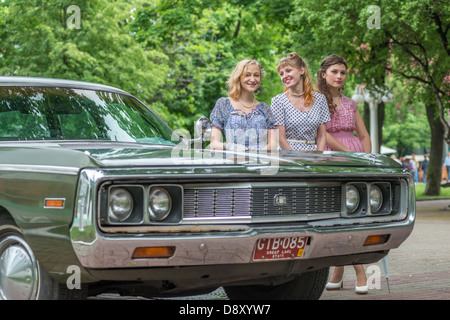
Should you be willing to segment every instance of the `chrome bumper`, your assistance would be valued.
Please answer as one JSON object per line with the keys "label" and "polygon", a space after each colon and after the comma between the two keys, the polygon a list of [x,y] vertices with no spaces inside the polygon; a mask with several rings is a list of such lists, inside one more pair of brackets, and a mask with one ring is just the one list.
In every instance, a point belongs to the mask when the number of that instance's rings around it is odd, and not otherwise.
{"label": "chrome bumper", "polygon": [[[376,217],[360,219],[331,218],[326,220],[269,223],[203,224],[190,223],[171,226],[157,226],[153,230],[137,227],[133,233],[115,233],[111,230],[100,230],[94,208],[96,208],[96,182],[102,179],[103,173],[96,171],[82,171],[79,187],[76,214],[70,232],[73,249],[82,267],[89,269],[130,269],[158,267],[167,267],[260,264],[268,260],[254,260],[253,256],[257,241],[264,238],[309,237],[309,241],[301,257],[297,258],[281,259],[280,261],[294,260],[298,263],[326,258],[330,265],[353,263],[352,255],[386,252],[399,246],[405,241],[413,229],[415,217],[415,199],[413,195],[404,202],[404,215],[393,217]],[[175,254],[169,258],[147,259],[132,259],[133,251],[139,247],[159,247],[162,246],[175,247]],[[388,241],[378,245],[363,246],[366,238],[373,235],[389,235]],[[409,194],[413,194],[414,190],[411,183]]]}
{"label": "chrome bumper", "polygon": [[[412,231],[414,223],[414,214],[404,221],[386,224],[374,224],[367,226],[326,227],[313,227],[307,224],[297,227],[271,227],[251,228],[246,231],[236,232],[224,232],[187,234],[151,235],[105,235],[97,233],[92,241],[82,241],[80,237],[72,237],[72,244],[75,252],[83,268],[92,269],[132,268],[155,267],[190,266],[260,263],[260,260],[254,262],[253,255],[257,241],[261,238],[302,237],[307,236],[309,240],[302,257],[298,258],[291,258],[286,260],[306,260],[310,259],[340,257],[350,255],[380,251],[387,251],[398,247],[403,243]],[[176,248],[173,256],[169,258],[149,259],[133,259],[132,255],[136,247],[172,246]],[[364,242],[368,236],[389,234],[389,240],[383,244],[364,246]]]}

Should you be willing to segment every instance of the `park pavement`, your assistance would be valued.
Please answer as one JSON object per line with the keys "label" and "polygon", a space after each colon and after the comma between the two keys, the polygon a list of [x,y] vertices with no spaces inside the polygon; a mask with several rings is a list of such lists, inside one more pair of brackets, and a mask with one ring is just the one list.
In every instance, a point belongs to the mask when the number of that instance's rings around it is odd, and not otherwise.
{"label": "park pavement", "polygon": [[[320,300],[450,300],[450,199],[446,200],[416,201],[416,221],[413,231],[409,237],[399,248],[391,250],[387,257],[387,270],[388,278],[386,279],[383,265],[381,261],[372,265],[364,265],[368,278],[372,280],[371,288],[366,295],[356,294],[354,290],[355,282],[355,273],[352,266],[345,266],[343,289],[336,291],[324,291]],[[375,277],[377,270],[380,277]]]}
{"label": "park pavement", "polygon": [[[411,234],[399,248],[391,250],[387,257],[387,267],[388,279],[385,278],[385,270],[381,261],[370,265],[364,265],[368,278],[373,280],[372,287],[365,295],[356,294],[354,290],[355,282],[355,273],[352,266],[345,266],[344,283],[343,289],[336,291],[325,291],[319,300],[450,300],[450,200],[416,201],[416,223]],[[179,299],[210,300],[227,300],[226,294],[221,287],[214,292],[206,295],[178,298]],[[96,299],[122,299],[127,300],[142,299],[139,297],[120,297],[116,295],[99,295]],[[330,276],[332,271],[331,267]]]}

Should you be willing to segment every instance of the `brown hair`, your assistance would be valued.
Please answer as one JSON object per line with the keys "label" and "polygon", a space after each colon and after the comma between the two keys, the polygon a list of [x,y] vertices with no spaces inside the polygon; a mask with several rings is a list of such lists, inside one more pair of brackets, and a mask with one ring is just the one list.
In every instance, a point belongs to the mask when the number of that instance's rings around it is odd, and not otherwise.
{"label": "brown hair", "polygon": [[326,83],[325,79],[323,78],[322,74],[326,73],[329,67],[336,64],[343,64],[347,69],[347,64],[344,58],[336,54],[332,54],[324,58],[321,63],[320,67],[317,74],[317,88],[319,92],[325,95],[328,104],[330,115],[331,116],[333,115],[337,106],[333,102],[330,90]]}
{"label": "brown hair", "polygon": [[[277,68],[278,73],[282,67],[289,66],[298,69],[304,68],[305,71],[303,77],[303,87],[305,95],[305,100],[304,104],[307,105],[311,103],[315,98],[314,94],[314,90],[307,66],[305,62],[298,54],[294,52],[295,53],[290,53],[288,57],[282,58],[279,62]],[[287,88],[284,89],[287,91]]]}
{"label": "brown hair", "polygon": [[230,74],[229,78],[226,83],[228,90],[228,95],[234,99],[238,99],[241,95],[241,85],[240,81],[242,76],[246,70],[248,66],[254,64],[258,66],[260,70],[261,74],[261,80],[262,76],[263,70],[260,63],[255,60],[246,59],[239,62],[236,66],[232,73]]}

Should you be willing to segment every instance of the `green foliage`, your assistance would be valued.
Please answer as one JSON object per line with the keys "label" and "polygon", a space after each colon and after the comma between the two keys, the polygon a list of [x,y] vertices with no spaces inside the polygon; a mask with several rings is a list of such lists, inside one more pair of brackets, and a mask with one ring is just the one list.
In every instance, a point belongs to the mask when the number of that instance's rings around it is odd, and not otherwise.
{"label": "green foliage", "polygon": [[[108,1],[104,0],[82,1],[64,1],[60,0],[32,1],[17,0],[2,4],[0,21],[5,27],[0,30],[2,56],[0,60],[0,73],[4,75],[52,77],[95,82],[114,85],[141,96],[151,96],[156,89],[163,84],[163,75],[167,73],[167,67],[159,62],[165,57],[153,50],[143,50],[129,35],[127,21],[130,17],[130,11],[133,7],[126,1]],[[80,9],[80,28],[69,29],[68,20],[73,13],[66,11],[72,5],[77,5]]]}
{"label": "green foliage", "polygon": [[[172,127],[192,130],[192,123],[202,115],[209,115],[217,99],[226,94],[225,80],[240,59],[255,58],[261,62],[265,70],[262,86],[257,98],[269,104],[272,97],[283,90],[275,69],[279,59],[289,52],[296,51],[307,61],[314,77],[322,57],[334,52],[347,58],[351,72],[346,84],[345,95],[352,96],[355,85],[363,82],[370,86],[373,78],[380,86],[390,79],[389,83],[396,88],[397,101],[404,104],[399,108],[395,103],[386,106],[385,132],[393,132],[395,127],[410,121],[422,126],[425,113],[414,106],[426,106],[440,98],[443,108],[448,107],[449,93],[449,2],[429,0],[414,1],[392,0],[363,1],[355,0],[251,0],[151,0],[93,0],[89,1],[73,0],[5,0],[0,3],[0,72],[4,75],[55,77],[97,82],[117,86],[134,94],[149,105]],[[71,4],[80,7],[80,29],[70,29],[67,24],[73,13],[66,11]],[[373,4],[380,8],[380,28],[368,28],[367,22],[373,13],[367,9]],[[395,135],[385,133],[384,141],[392,147]],[[411,111],[420,119],[410,120],[404,115]]]}
{"label": "green foliage", "polygon": [[225,82],[238,61],[251,58],[259,60],[267,72],[262,84],[262,88],[257,98],[268,103],[273,95],[281,91],[279,79],[273,80],[277,76],[275,70],[276,60],[274,44],[281,36],[281,27],[275,23],[269,29],[264,22],[264,15],[259,9],[258,1],[193,1],[189,0],[171,1],[160,0],[139,11],[131,26],[135,38],[144,48],[158,51],[165,55],[169,70],[163,88],[156,91],[152,102],[164,109],[169,123],[178,128],[183,127],[191,130],[196,119],[203,115],[209,116],[218,98],[226,94]]}
{"label": "green foliage", "polygon": [[407,113],[404,121],[397,123],[393,123],[385,127],[383,133],[383,138],[387,141],[386,146],[396,149],[399,156],[404,156],[413,153],[415,149],[419,148],[425,145],[429,144],[431,134],[430,133],[430,129],[426,117],[418,117],[411,113]]}

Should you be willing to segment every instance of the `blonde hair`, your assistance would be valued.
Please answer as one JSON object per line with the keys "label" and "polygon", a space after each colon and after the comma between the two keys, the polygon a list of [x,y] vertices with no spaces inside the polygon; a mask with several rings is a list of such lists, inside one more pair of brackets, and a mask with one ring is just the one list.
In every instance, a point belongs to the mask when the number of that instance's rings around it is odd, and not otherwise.
{"label": "blonde hair", "polygon": [[240,98],[242,89],[241,84],[241,78],[245,72],[248,66],[253,65],[253,64],[257,65],[260,70],[261,76],[262,77],[263,70],[260,63],[255,60],[250,59],[246,59],[239,62],[236,66],[232,73],[230,74],[229,78],[226,83],[228,90],[228,94],[231,98],[236,99]]}
{"label": "blonde hair", "polygon": [[[290,53],[288,57],[282,58],[279,62],[277,67],[277,71],[279,74],[280,69],[289,66],[293,68],[298,69],[304,68],[303,81],[303,87],[305,96],[305,100],[304,104],[307,105],[311,103],[315,98],[314,94],[314,90],[308,68],[305,62],[298,54],[294,52],[295,53]],[[289,89],[285,88],[285,89],[286,92]]]}
{"label": "blonde hair", "polygon": [[325,79],[323,78],[322,74],[326,74],[329,67],[336,64],[340,64],[344,65],[347,70],[348,66],[344,58],[336,54],[332,54],[324,58],[321,63],[320,67],[317,74],[317,88],[319,92],[325,95],[329,109],[330,115],[331,117],[335,112],[337,105],[333,103],[333,99],[332,98],[331,93]]}

